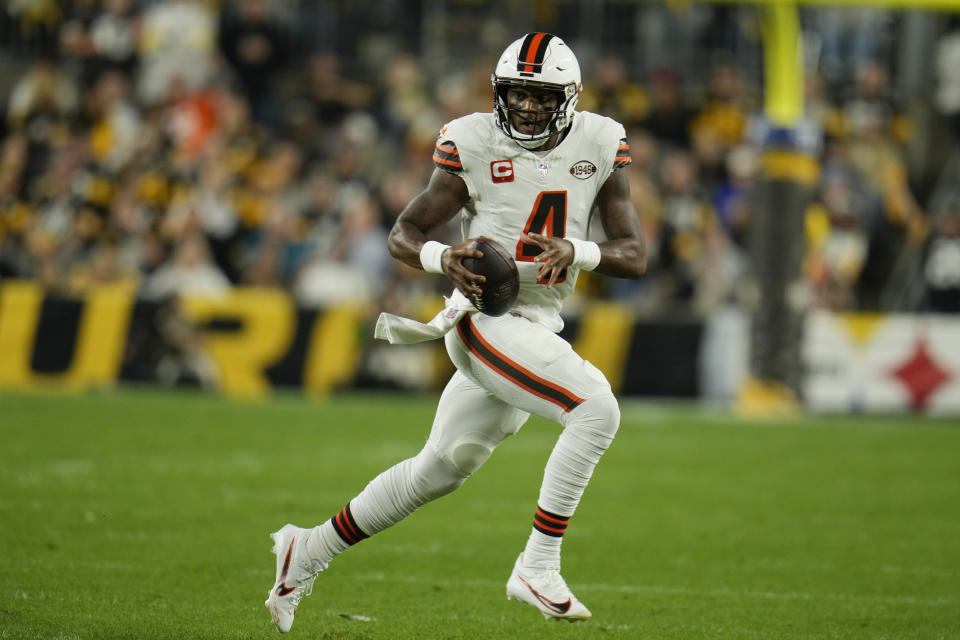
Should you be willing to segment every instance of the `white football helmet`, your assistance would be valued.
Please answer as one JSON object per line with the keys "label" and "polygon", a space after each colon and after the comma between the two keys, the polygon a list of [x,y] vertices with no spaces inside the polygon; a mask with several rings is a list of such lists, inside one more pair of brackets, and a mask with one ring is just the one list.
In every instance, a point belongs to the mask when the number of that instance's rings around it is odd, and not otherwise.
{"label": "white football helmet", "polygon": [[[500,57],[492,78],[494,93],[494,113],[500,128],[509,137],[525,148],[531,149],[541,146],[549,137],[566,129],[572,122],[582,86],[580,67],[574,54],[561,38],[547,33],[529,33],[510,44]],[[522,133],[513,127],[510,117],[511,109],[507,100],[507,92],[511,86],[518,86],[556,91],[559,95],[557,110],[549,111],[551,118],[541,133]]]}

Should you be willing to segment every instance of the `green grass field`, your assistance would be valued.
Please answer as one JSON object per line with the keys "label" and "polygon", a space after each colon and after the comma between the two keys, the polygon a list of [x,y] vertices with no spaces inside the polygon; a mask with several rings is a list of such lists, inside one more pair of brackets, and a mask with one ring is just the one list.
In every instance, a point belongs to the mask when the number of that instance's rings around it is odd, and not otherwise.
{"label": "green grass field", "polygon": [[[695,409],[625,403],[621,431],[599,468],[564,541],[564,576],[595,617],[578,625],[546,621],[533,609],[506,601],[504,583],[530,529],[541,471],[556,435],[554,424],[534,419],[459,490],[338,557],[302,604],[290,637],[335,639],[475,638],[838,639],[960,638],[960,423],[918,418],[806,418],[773,422],[744,421]],[[317,524],[342,507],[375,473],[419,450],[431,421],[435,397],[349,394],[321,402],[283,396],[264,402],[241,402],[193,393],[124,391],[94,395],[0,394],[0,637],[61,639],[184,638],[279,638],[262,603],[275,575],[268,533],[289,521],[305,526]]]}

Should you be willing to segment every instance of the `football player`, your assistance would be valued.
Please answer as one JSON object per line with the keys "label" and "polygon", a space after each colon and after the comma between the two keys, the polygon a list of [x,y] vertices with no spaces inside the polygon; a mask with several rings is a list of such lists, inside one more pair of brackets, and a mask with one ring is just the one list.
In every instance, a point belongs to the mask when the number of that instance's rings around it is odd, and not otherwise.
{"label": "football player", "polygon": [[[280,632],[290,630],[298,603],[311,589],[316,577],[338,553],[395,524],[426,503],[455,490],[486,461],[496,447],[534,414],[556,421],[563,427],[546,465],[529,537],[506,583],[507,596],[535,606],[546,617],[575,621],[590,617],[590,611],[573,595],[561,576],[561,541],[596,465],[619,427],[619,406],[604,375],[557,334],[563,326],[560,310],[583,269],[617,277],[638,278],[645,272],[645,246],[624,169],[631,160],[623,126],[607,117],[575,110],[582,86],[578,59],[561,38],[547,33],[529,33],[507,46],[493,73],[494,113],[476,113],[453,120],[441,129],[433,157],[436,167],[427,187],[406,206],[390,232],[391,255],[411,266],[446,276],[455,288],[444,311],[428,325],[383,314],[376,334],[393,342],[409,342],[442,336],[456,370],[441,396],[429,437],[420,453],[382,472],[330,519],[310,530],[288,524],[273,534],[277,576],[266,603]],[[483,277],[465,269],[462,259],[483,256],[470,242],[481,235],[493,238],[514,254],[520,276],[520,292],[510,312],[495,318],[476,311],[468,300],[481,292]],[[464,241],[451,246],[427,240],[430,233],[460,213]],[[606,235],[602,242],[587,239],[591,213],[595,209]]]}

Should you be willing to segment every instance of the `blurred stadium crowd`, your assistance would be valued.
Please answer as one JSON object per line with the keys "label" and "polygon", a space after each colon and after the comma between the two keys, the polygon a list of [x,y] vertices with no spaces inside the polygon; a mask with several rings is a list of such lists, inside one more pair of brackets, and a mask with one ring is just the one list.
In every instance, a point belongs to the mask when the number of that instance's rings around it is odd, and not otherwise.
{"label": "blurred stadium crowd", "polygon": [[[626,124],[633,154],[632,189],[650,246],[650,274],[638,282],[584,278],[581,295],[623,301],[642,311],[704,314],[735,301],[749,262],[746,244],[752,189],[759,177],[759,150],[750,128],[762,105],[758,12],[751,6],[567,1],[524,3],[262,0],[8,0],[0,17],[0,78],[6,78],[0,133],[0,278],[28,278],[61,295],[80,295],[99,283],[128,281],[146,298],[160,300],[183,293],[216,293],[233,285],[283,287],[305,308],[353,300],[370,301],[402,312],[405,302],[444,284],[391,260],[385,242],[393,219],[429,178],[433,143],[443,122],[465,113],[491,110],[490,75],[496,56],[510,40],[533,28],[561,34],[579,55],[585,78],[581,108],[612,116]],[[954,149],[960,136],[960,32],[950,17],[936,16],[929,78],[907,96],[894,80],[905,71],[896,44],[905,37],[906,11],[804,7],[808,116],[822,133],[820,182],[806,216],[806,273],[812,306],[837,310],[960,311],[960,163]]]}

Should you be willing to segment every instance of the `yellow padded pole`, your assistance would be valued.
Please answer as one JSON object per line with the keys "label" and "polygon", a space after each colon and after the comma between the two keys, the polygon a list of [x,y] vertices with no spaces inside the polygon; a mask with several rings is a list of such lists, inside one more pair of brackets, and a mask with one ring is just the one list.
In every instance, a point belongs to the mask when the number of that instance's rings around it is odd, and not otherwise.
{"label": "yellow padded pole", "polygon": [[765,81],[764,104],[766,117],[775,125],[781,127],[788,127],[795,124],[803,115],[804,103],[804,77],[801,35],[797,8],[794,2],[770,2],[763,6],[762,36],[764,51],[764,67]]}

